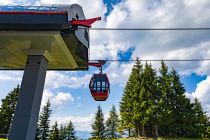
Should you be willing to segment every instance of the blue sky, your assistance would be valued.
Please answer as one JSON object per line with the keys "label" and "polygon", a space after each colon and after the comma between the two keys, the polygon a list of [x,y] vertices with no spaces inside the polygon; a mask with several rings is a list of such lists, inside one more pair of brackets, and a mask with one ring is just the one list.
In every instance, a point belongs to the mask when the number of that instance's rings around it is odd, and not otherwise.
{"label": "blue sky", "polygon": [[[106,28],[111,27],[140,28],[163,27],[208,27],[210,24],[210,2],[207,0],[196,1],[198,0],[179,0],[170,2],[166,0],[98,0],[94,1],[88,0],[72,0],[68,1],[64,0],[41,0],[37,1],[15,0],[6,0],[0,4],[11,3],[17,3],[22,4],[29,3],[44,4],[61,3],[66,4],[73,3],[77,3],[82,6],[87,18],[102,16],[104,20],[94,24],[94,27],[102,27]],[[210,38],[209,40],[210,31],[139,31],[90,31],[90,37],[91,41],[90,46],[90,59],[134,59],[139,56],[142,59],[186,59],[205,58],[210,56]],[[89,93],[88,84],[92,74],[98,72],[97,68],[91,67],[89,71],[81,72],[51,71],[47,73],[46,81],[42,105],[49,99],[51,100],[53,112],[51,120],[61,123],[65,123],[71,119],[75,125],[77,130],[91,131],[91,124],[97,107],[100,103],[102,107],[106,118],[113,104],[119,109],[119,102],[123,93],[124,86],[128,78],[133,62],[126,63],[112,62],[108,62],[104,68],[104,72],[108,74],[111,82],[111,94],[106,102],[95,102]],[[186,96],[190,98],[198,98],[202,103],[204,109],[210,114],[210,71],[209,62],[167,62],[168,68],[174,67],[176,68],[186,89]],[[14,88],[18,84],[20,84],[23,72],[19,71],[0,71],[0,99],[4,98],[8,92]],[[161,62],[153,62],[153,67],[158,70]]]}

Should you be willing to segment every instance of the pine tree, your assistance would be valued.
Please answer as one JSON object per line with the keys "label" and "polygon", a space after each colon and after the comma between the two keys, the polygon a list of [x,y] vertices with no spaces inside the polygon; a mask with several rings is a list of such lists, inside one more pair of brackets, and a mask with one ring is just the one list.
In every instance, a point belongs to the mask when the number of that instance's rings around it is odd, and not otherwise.
{"label": "pine tree", "polygon": [[60,138],[58,139],[62,140],[66,138],[66,127],[62,125],[61,125],[59,130]]}
{"label": "pine tree", "polygon": [[159,102],[161,113],[161,127],[160,131],[161,135],[168,136],[170,136],[172,131],[171,127],[175,122],[172,110],[173,110],[173,106],[174,98],[171,89],[171,79],[169,71],[168,73],[168,68],[164,62],[162,60],[161,65],[161,67],[159,71],[160,73],[160,75],[158,79],[158,88],[160,92],[161,97]]}
{"label": "pine tree", "polygon": [[120,113],[121,117],[120,124],[120,130],[123,134],[125,130],[126,131],[128,132],[128,136],[131,137],[131,130],[133,129],[134,125],[132,117],[131,117],[133,113],[133,105],[131,95],[129,91],[130,90],[131,90],[129,86],[130,85],[129,81],[128,81],[126,86],[124,90],[124,91],[120,104]]}
{"label": "pine tree", "polygon": [[118,121],[119,123],[118,119],[118,115],[116,111],[115,106],[113,105],[111,110],[109,114],[109,117],[106,122],[106,138],[111,139],[119,138],[118,137],[117,129],[118,127]]}
{"label": "pine tree", "polygon": [[[160,121],[159,101],[161,97],[158,89],[157,78],[156,70],[153,69],[151,64],[146,63],[143,74],[142,79],[141,89],[139,97],[140,99],[139,115],[140,118],[139,119],[142,125],[142,135],[145,136],[146,134],[145,129],[146,131],[145,126],[150,123],[152,125],[152,129],[153,135],[155,138],[158,137],[158,131],[157,127]],[[151,136],[151,135],[148,131],[147,134]]]}
{"label": "pine tree", "polygon": [[179,75],[177,73],[174,68],[172,68],[171,75],[171,89],[173,97],[172,108],[172,113],[174,117],[174,124],[171,126],[172,128],[171,136],[174,137],[178,137],[187,136],[187,132],[192,130],[189,129],[189,123],[191,123],[191,119],[189,120],[192,116],[191,114],[193,113],[192,110],[192,106],[190,102],[190,100],[185,97],[185,89],[182,83],[181,83]]}
{"label": "pine tree", "polygon": [[70,140],[76,140],[76,138],[75,133],[76,133],[74,129],[73,123],[70,121],[65,130],[67,139]]}
{"label": "pine tree", "polygon": [[4,136],[5,138],[8,133],[10,128],[10,124],[11,125],[15,110],[16,106],[17,99],[20,92],[20,88],[19,85],[15,88],[9,93],[8,94],[5,99],[2,99],[2,103],[0,109],[0,135],[3,134],[3,138]]}
{"label": "pine tree", "polygon": [[104,121],[104,117],[101,106],[99,105],[97,109],[97,111],[95,115],[95,120],[93,124],[92,123],[92,128],[93,130],[91,134],[92,134],[92,138],[100,139],[102,139],[100,140],[105,139],[105,130]]}
{"label": "pine tree", "polygon": [[207,116],[205,112],[204,113],[201,105],[201,104],[198,99],[195,99],[193,105],[194,116],[193,117],[193,126],[195,130],[194,133],[193,137],[201,138],[205,136],[204,135],[208,126],[208,121],[209,121]]}
{"label": "pine tree", "polygon": [[49,131],[50,125],[49,127],[50,121],[49,119],[52,111],[50,108],[51,105],[49,99],[46,104],[43,108],[41,113],[39,117],[39,119],[37,131],[38,132],[36,136],[36,140],[38,137],[38,139],[45,140],[49,138]]}
{"label": "pine tree", "polygon": [[51,129],[50,134],[49,137],[50,135],[50,140],[59,140],[59,131],[57,122],[57,120],[53,126],[52,127],[52,131]]}
{"label": "pine tree", "polygon": [[132,117],[135,128],[135,136],[137,137],[142,135],[141,130],[143,125],[142,121],[143,121],[141,117],[142,113],[142,111],[140,110],[142,106],[141,98],[140,97],[141,91],[145,90],[143,89],[142,88],[143,71],[143,67],[138,58],[137,57],[137,61],[135,65],[134,66],[133,70],[131,74],[130,81],[131,79],[131,89],[130,93],[132,101],[133,110]]}
{"label": "pine tree", "polygon": [[120,104],[120,108],[121,122],[120,129],[123,130],[127,130],[130,138],[131,134],[131,132],[134,127],[136,136],[139,136],[140,132],[140,123],[138,115],[137,117],[137,112],[139,112],[138,108],[140,103],[139,102],[139,95],[141,87],[141,78],[143,70],[142,71],[142,66],[138,58],[137,59],[136,64],[134,65],[131,73],[127,83],[125,87],[124,91]]}
{"label": "pine tree", "polygon": [[210,122],[208,117],[208,120],[205,133],[204,134],[204,138],[209,138],[210,140]]}
{"label": "pine tree", "polygon": [[168,68],[166,64],[162,61],[160,71],[159,69],[160,74],[159,77],[154,69],[153,70],[151,64],[146,64],[144,69],[142,69],[142,65],[138,61],[134,66],[131,74],[125,87],[121,102],[120,103],[120,112],[121,118],[120,123],[120,130],[122,131],[128,129],[129,138],[134,131],[135,136],[140,136],[142,132],[142,136],[152,136],[156,139],[158,135],[165,137],[175,137],[208,138],[210,133],[210,122],[200,103],[197,99],[192,104],[190,101],[185,95],[185,89],[182,83],[178,74],[173,68],[171,72],[168,72]]}

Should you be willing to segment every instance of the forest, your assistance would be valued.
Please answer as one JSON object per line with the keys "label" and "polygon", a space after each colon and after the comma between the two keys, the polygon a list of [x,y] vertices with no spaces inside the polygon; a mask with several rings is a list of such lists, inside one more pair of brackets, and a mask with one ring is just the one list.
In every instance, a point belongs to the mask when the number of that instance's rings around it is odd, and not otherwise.
{"label": "forest", "polygon": [[159,136],[164,137],[177,137],[200,138],[209,137],[209,118],[203,110],[200,102],[196,99],[191,102],[185,95],[185,88],[181,82],[180,77],[174,68],[169,72],[167,65],[162,61],[160,66],[159,73],[154,69],[153,69],[151,64],[146,63],[144,67],[137,58],[137,63],[133,66],[132,72],[127,83],[125,87],[123,96],[120,105],[121,126],[121,130],[123,131],[127,130],[129,136],[135,135],[133,136],[153,137],[155,138]]}
{"label": "forest", "polygon": [[[154,69],[151,64],[147,63],[144,66],[138,59],[132,69],[131,73],[125,86],[121,100],[119,103],[119,112],[114,105],[110,110],[109,117],[105,120],[101,105],[98,105],[92,125],[91,139],[97,139],[104,140],[102,139],[138,138],[151,138],[155,139],[162,138],[196,138],[200,139],[205,138],[210,138],[210,124],[209,117],[203,109],[198,99],[188,99],[185,95],[185,89],[179,75],[173,67],[170,71],[167,65],[162,61],[159,70]],[[46,104],[42,109],[39,116],[39,120],[37,125],[36,140],[72,140],[77,139],[74,125],[71,121],[67,124],[58,125],[57,121],[52,125],[50,125],[50,118],[52,111],[49,99]],[[12,118],[14,114],[17,99],[20,92],[19,84],[2,100],[0,108],[0,137],[7,138],[12,121]]]}
{"label": "forest", "polygon": [[158,73],[152,66],[153,65],[146,63],[144,67],[137,58],[136,64],[133,67],[132,71],[128,80],[125,86],[123,95],[121,99],[120,104],[119,117],[116,117],[117,113],[112,109],[110,113],[110,117],[104,125],[103,120],[103,115],[100,105],[96,114],[95,121],[93,125],[93,131],[92,136],[96,139],[116,138],[123,137],[150,138],[157,139],[158,137],[165,138],[174,138],[178,139],[183,138],[196,138],[201,139],[205,138],[210,139],[210,124],[209,117],[203,109],[198,99],[190,100],[185,95],[185,88],[181,82],[180,77],[174,68],[169,72],[168,67],[162,60]]}

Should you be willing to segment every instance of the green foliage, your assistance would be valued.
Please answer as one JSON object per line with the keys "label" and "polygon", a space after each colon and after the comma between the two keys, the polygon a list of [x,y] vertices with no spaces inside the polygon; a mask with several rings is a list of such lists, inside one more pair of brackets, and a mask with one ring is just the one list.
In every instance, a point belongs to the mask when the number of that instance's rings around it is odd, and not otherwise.
{"label": "green foliage", "polygon": [[167,137],[183,137],[200,138],[209,137],[210,131],[209,119],[206,114],[203,110],[200,103],[197,98],[192,104],[189,99],[185,97],[185,89],[183,85],[180,80],[181,79],[173,67],[170,73],[166,64],[162,61],[158,77],[155,70],[153,69],[151,64],[146,63],[144,69],[137,57],[137,62],[134,66],[124,90],[124,92],[120,104],[120,113],[121,117],[119,129],[123,135],[127,131],[128,136],[134,136],[138,137],[141,136],[154,137],[156,140],[158,136]]}
{"label": "green foliage", "polygon": [[[121,124],[120,129],[122,131],[127,131],[129,136],[132,136],[132,130],[135,126],[139,126],[140,125],[139,119],[140,119],[139,113],[138,115],[140,105],[139,98],[140,91],[141,87],[141,76],[143,69],[142,71],[142,66],[138,58],[137,57],[137,61],[133,68],[130,76],[126,85],[120,104],[120,113],[121,117],[120,124]],[[139,130],[138,129],[139,127],[135,129]]]}
{"label": "green foliage", "polygon": [[180,78],[176,71],[175,71],[173,67],[170,75],[171,79],[171,93],[170,91],[171,96],[171,100],[170,109],[172,114],[173,120],[171,125],[170,128],[165,128],[165,130],[163,129],[165,131],[165,135],[167,136],[180,137],[189,137],[192,130],[191,129],[189,126],[189,123],[193,123],[191,119],[193,114],[192,105],[190,102],[190,100],[185,97],[185,90],[182,83],[180,82]]}
{"label": "green foliage", "polygon": [[141,88],[139,98],[140,106],[138,112],[138,113],[140,116],[139,121],[141,122],[142,128],[142,133],[141,131],[142,136],[145,136],[146,134],[145,127],[148,122],[149,124],[149,121],[153,121],[154,124],[158,123],[155,119],[157,118],[156,113],[153,113],[157,110],[156,109],[158,97],[158,93],[157,82],[156,72],[152,67],[152,66],[146,63],[142,76],[141,75],[142,79]]}
{"label": "green foliage", "polygon": [[159,71],[160,75],[158,78],[158,86],[161,97],[160,100],[160,110],[163,110],[159,113],[161,113],[161,116],[160,121],[161,119],[160,126],[161,124],[160,130],[160,134],[166,136],[170,136],[170,132],[172,132],[172,130],[171,126],[175,123],[173,113],[173,107],[175,100],[176,93],[174,93],[172,92],[171,83],[171,77],[169,71],[168,73],[168,68],[164,62],[162,60],[161,65],[161,67]]}
{"label": "green foliage", "polygon": [[[194,131],[193,131],[194,136],[200,138],[205,137],[205,134],[207,134],[209,123],[209,119],[206,114],[207,113],[203,112],[203,110],[201,106],[201,103],[197,100],[199,99],[195,99],[193,105],[192,110],[193,108],[193,115],[192,119],[194,124],[193,126],[194,130],[193,128]],[[208,135],[207,137],[209,138]]]}
{"label": "green foliage", "polygon": [[65,126],[61,125],[59,130],[58,128],[58,126],[57,122],[53,125],[51,131],[50,130],[50,135],[49,139],[52,140],[75,140],[77,139],[75,135],[76,133],[74,129],[73,123],[71,121],[66,125],[68,126]]}
{"label": "green foliage", "polygon": [[92,123],[92,128],[93,130],[91,134],[92,134],[92,138],[101,139],[105,139],[105,130],[104,121],[104,117],[101,106],[99,105],[97,109],[97,111],[95,115],[95,120],[93,124]]}
{"label": "green foliage", "polygon": [[118,138],[118,132],[117,134],[118,124],[118,115],[116,111],[115,106],[112,106],[112,108],[109,114],[109,117],[106,122],[106,138],[111,139]]}
{"label": "green foliage", "polygon": [[65,127],[62,125],[61,125],[59,130],[60,138],[58,139],[62,140],[66,138],[66,127]]}
{"label": "green foliage", "polygon": [[[36,140],[48,140],[46,139],[55,140],[62,140],[66,139],[71,140],[76,140],[75,132],[73,124],[71,121],[66,125],[68,126],[60,126],[60,129],[58,129],[58,125],[57,122],[53,125],[51,131],[49,130],[50,126],[50,121],[49,119],[51,115],[52,110],[50,108],[50,102],[48,99],[48,101],[44,107],[43,108],[41,113],[40,114],[37,128],[36,135]],[[2,101],[0,108],[0,135],[2,138],[7,137],[14,114],[16,106],[17,99],[19,94],[20,94],[20,87],[19,85],[11,91]]]}
{"label": "green foliage", "polygon": [[17,99],[20,92],[20,88],[19,85],[11,91],[6,97],[7,98],[2,99],[2,103],[0,109],[0,134],[3,134],[3,137],[6,137],[7,133],[8,134],[10,126],[11,125],[13,116],[15,111]]}
{"label": "green foliage", "polygon": [[49,127],[50,121],[49,119],[52,111],[50,108],[51,104],[50,106],[50,102],[48,99],[48,101],[44,107],[43,108],[41,113],[39,117],[39,120],[37,130],[36,139],[43,140],[45,140],[49,138],[49,131],[50,125]]}
{"label": "green foliage", "polygon": [[72,124],[71,120],[65,129],[65,136],[66,136],[68,140],[76,140],[76,138],[75,133],[76,133],[74,129],[73,122]]}
{"label": "green foliage", "polygon": [[50,138],[48,139],[53,140],[59,140],[59,131],[57,122],[54,122],[56,123],[52,126],[52,130],[50,132],[50,136],[49,134]]}
{"label": "green foliage", "polygon": [[[142,136],[145,136],[146,134],[145,128],[147,124],[152,124],[152,127],[157,127],[157,126],[160,122],[161,118],[160,117],[160,105],[159,101],[161,97],[161,95],[159,91],[157,81],[158,83],[158,79],[156,75],[157,75],[155,70],[153,69],[151,64],[146,63],[143,74],[142,79],[142,83],[141,87],[142,87],[139,98],[140,98],[141,105],[142,107],[141,111],[139,111],[142,115],[142,119],[144,120],[141,120],[142,128]],[[156,135],[158,135],[157,133]]]}

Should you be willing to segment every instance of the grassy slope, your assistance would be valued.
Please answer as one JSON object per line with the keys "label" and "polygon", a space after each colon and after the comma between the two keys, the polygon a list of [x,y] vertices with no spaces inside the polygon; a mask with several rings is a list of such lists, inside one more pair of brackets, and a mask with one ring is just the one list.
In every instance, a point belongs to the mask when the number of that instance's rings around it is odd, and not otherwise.
{"label": "grassy slope", "polygon": [[[158,140],[200,140],[202,139],[190,138],[158,138]],[[154,140],[152,139],[147,138],[149,139],[144,138],[146,139],[140,138],[136,139],[138,138],[122,138],[119,140]]]}
{"label": "grassy slope", "polygon": [[[158,138],[158,140],[201,140],[201,139],[187,138]],[[120,138],[120,140],[154,140],[149,138],[148,139],[144,138],[146,139],[140,138],[136,139],[138,138]],[[8,140],[6,139],[0,138],[0,140]]]}
{"label": "grassy slope", "polygon": [[[203,139],[189,138],[158,138],[158,140],[201,140]],[[122,138],[118,139],[112,139],[115,140],[155,140],[152,138],[143,138],[145,139],[141,138]],[[95,139],[90,139],[93,140],[97,140]],[[204,138],[203,140],[205,140]],[[1,139],[0,138],[0,140],[1,140]],[[206,140],[207,140],[207,139],[206,138]]]}

